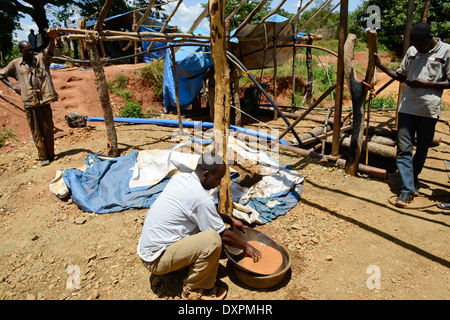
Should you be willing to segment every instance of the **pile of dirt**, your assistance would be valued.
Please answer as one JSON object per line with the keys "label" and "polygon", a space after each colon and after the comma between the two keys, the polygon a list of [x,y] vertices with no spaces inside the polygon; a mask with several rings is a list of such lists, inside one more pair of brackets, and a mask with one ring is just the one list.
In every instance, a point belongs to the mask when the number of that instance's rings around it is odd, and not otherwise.
{"label": "pile of dirt", "polygon": [[[270,289],[255,289],[244,285],[239,281],[225,257],[220,260],[219,282],[228,287],[228,299],[245,300],[364,299],[448,299],[450,258],[448,231],[450,215],[436,207],[437,202],[450,198],[445,161],[450,153],[449,112],[445,111],[435,133],[441,138],[441,143],[431,149],[421,177],[421,194],[408,209],[395,208],[388,201],[399,191],[398,173],[389,174],[385,181],[364,175],[350,176],[332,162],[324,162],[280,149],[279,161],[305,176],[299,203],[289,212],[266,224],[255,227],[288,249],[292,259],[292,268],[279,284]],[[1,100],[2,126],[13,129],[20,141],[12,140],[9,146],[1,149],[0,166],[0,293],[0,299],[77,299],[179,299],[182,279],[186,270],[159,277],[152,276],[143,266],[135,252],[147,210],[134,210],[102,215],[82,211],[70,200],[61,200],[49,191],[49,185],[58,169],[81,168],[88,153],[105,154],[107,149],[105,129],[102,123],[93,123],[84,128],[67,128],[64,119],[65,114],[75,112],[90,116],[102,116],[92,70],[75,69],[51,72],[61,100],[53,105],[56,126],[64,133],[56,139],[56,151],[62,158],[46,167],[40,167],[22,111]],[[178,142],[171,139],[173,129],[159,126],[119,124],[116,128],[121,154],[150,149],[168,149]],[[371,119],[374,125],[393,126],[396,112],[373,112]],[[133,77],[140,66],[106,66],[105,71],[109,79],[122,72]],[[266,129],[265,125],[275,128],[285,128],[284,121],[277,119],[264,123],[250,123],[248,127],[257,130]],[[300,133],[315,123],[304,121],[297,127]],[[122,103],[112,96],[114,113]],[[0,90],[8,96],[14,95],[0,83]],[[154,104],[147,97],[143,96],[143,103]],[[139,92],[149,94],[150,88]],[[380,74],[378,83],[384,83]]]}

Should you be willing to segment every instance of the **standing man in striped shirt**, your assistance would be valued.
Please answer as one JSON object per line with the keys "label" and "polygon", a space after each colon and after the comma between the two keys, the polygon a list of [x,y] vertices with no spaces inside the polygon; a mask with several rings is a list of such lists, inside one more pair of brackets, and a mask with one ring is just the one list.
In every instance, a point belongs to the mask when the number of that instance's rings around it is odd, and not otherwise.
{"label": "standing man in striped shirt", "polygon": [[[444,89],[450,89],[450,45],[432,36],[431,27],[426,23],[418,23],[411,29],[410,36],[411,46],[408,50],[399,68],[395,71],[388,68],[381,63],[380,59],[376,54],[376,66],[392,78],[406,84],[399,106],[397,140],[397,157],[396,161],[402,184],[395,205],[399,207],[406,207],[419,193],[419,175],[423,168],[429,148],[434,137],[435,127],[441,112],[441,100]],[[413,155],[413,149],[415,138],[417,139],[416,151]]]}
{"label": "standing man in striped shirt", "polygon": [[[14,59],[4,68],[0,72],[0,80],[19,94],[22,98],[26,116],[41,163],[44,166],[57,159],[54,149],[54,125],[52,117],[52,111],[50,103],[58,100],[58,96],[54,88],[49,69],[54,52],[56,32],[51,29],[47,32],[50,39],[49,47],[41,53],[34,54],[32,45],[27,41],[19,41],[19,47],[22,57]],[[14,77],[17,81],[18,87],[11,83],[7,77]]]}

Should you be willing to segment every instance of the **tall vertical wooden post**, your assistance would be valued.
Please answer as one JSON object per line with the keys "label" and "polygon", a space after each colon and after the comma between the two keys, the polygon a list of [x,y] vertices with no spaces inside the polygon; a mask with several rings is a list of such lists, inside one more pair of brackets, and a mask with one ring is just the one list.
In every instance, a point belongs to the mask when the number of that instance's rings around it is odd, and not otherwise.
{"label": "tall vertical wooden post", "polygon": [[[108,151],[108,155],[116,157],[120,155],[117,144],[117,138],[114,124],[114,120],[112,110],[106,79],[103,67],[100,61],[99,53],[97,48],[98,42],[94,35],[90,35],[92,37],[86,40],[86,44],[92,67],[94,72],[101,105],[104,116],[105,127],[106,127]],[[99,15],[99,17],[94,27],[95,32],[101,30],[105,18],[112,4],[113,0],[106,0],[106,1]]]}
{"label": "tall vertical wooden post", "polygon": [[179,99],[178,78],[176,66],[175,50],[174,50],[173,46],[170,46],[172,62],[172,68],[174,77],[175,89],[176,103],[177,113],[179,124],[179,135],[183,135],[183,129],[181,116],[181,112],[179,100]]}
{"label": "tall vertical wooden post", "polygon": [[230,75],[226,53],[225,6],[226,0],[209,0],[209,6],[211,38],[211,54],[214,66],[215,92],[214,111],[214,145],[216,153],[222,157],[226,165],[226,172],[220,183],[218,195],[219,203],[219,212],[231,216],[233,208],[233,204],[231,195],[231,183],[230,172],[227,160],[227,141],[230,122],[231,95],[230,90]]}
{"label": "tall vertical wooden post", "polygon": [[[306,62],[308,79],[306,93],[306,97],[305,102],[308,107],[312,105],[313,95],[314,77],[312,61],[312,48],[307,46],[306,51]],[[308,45],[312,45],[314,43],[310,34],[308,34],[308,38],[307,43]]]}
{"label": "tall vertical wooden post", "polygon": [[108,89],[107,83],[103,67],[101,64],[99,54],[97,47],[97,42],[93,39],[86,40],[86,44],[89,56],[94,73],[103,113],[106,130],[107,138],[108,154],[109,156],[118,157],[120,154],[118,149],[116,132],[115,130],[114,121],[110,99]]}
{"label": "tall vertical wooden post", "polygon": [[340,16],[339,39],[337,76],[336,83],[337,81],[335,104],[334,117],[333,136],[332,143],[331,158],[337,159],[339,156],[339,141],[341,133],[340,127],[341,127],[342,104],[343,100],[344,80],[344,47],[347,34],[348,10],[348,0],[342,0],[340,8]]}
{"label": "tall vertical wooden post", "polygon": [[233,67],[232,70],[232,80],[231,80],[233,84],[233,97],[235,109],[235,125],[237,126],[241,126],[242,124],[242,117],[240,101],[240,96],[239,75],[239,70],[235,67]]}
{"label": "tall vertical wooden post", "polygon": [[[136,14],[136,10],[134,10],[133,13],[133,20],[132,29],[135,30],[136,30],[137,23]],[[134,53],[137,54],[139,49],[138,50],[138,45],[137,41],[134,41],[133,45],[134,47]],[[138,58],[136,55],[134,58],[134,64],[137,64],[138,62]]]}
{"label": "tall vertical wooden post", "polygon": [[[352,97],[353,103],[353,130],[345,168],[346,173],[352,175],[356,175],[358,168],[363,143],[364,115],[365,107],[367,99],[367,95],[369,91],[369,87],[367,85],[363,85],[362,95],[358,101]],[[377,33],[374,29],[367,32],[367,39],[369,50],[369,61],[364,82],[371,86],[373,85],[375,72],[375,62],[374,53],[377,53]]]}
{"label": "tall vertical wooden post", "polygon": [[[298,16],[296,20],[294,23],[294,33],[293,50],[292,72],[292,85],[291,100],[291,104],[294,108],[296,105],[295,100],[295,87],[296,67],[296,47],[298,30],[299,18]],[[302,4],[302,0],[298,2],[297,12],[299,12],[301,8]],[[295,110],[296,109],[292,108],[292,112],[295,112]]]}
{"label": "tall vertical wooden post", "polygon": [[[274,100],[276,104],[277,102],[277,93],[278,95],[277,88],[277,63],[277,41],[275,33],[276,27],[275,23],[273,23],[273,62],[274,66],[273,70],[274,74],[273,76],[274,94]],[[278,112],[274,107],[274,120],[277,120],[278,116]]]}

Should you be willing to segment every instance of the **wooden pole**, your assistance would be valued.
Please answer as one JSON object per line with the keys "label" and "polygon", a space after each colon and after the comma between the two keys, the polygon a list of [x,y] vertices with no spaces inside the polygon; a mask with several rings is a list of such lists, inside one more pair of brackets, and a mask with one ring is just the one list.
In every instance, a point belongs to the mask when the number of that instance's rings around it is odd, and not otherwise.
{"label": "wooden pole", "polygon": [[235,125],[240,127],[242,124],[242,117],[240,101],[240,96],[239,75],[239,69],[235,67],[234,66],[232,75],[233,89],[233,97],[235,108]]}
{"label": "wooden pole", "polygon": [[426,0],[423,8],[422,9],[421,13],[421,17],[420,21],[423,23],[426,23],[427,21],[428,14],[430,6],[431,6],[431,0]]}
{"label": "wooden pole", "polygon": [[97,22],[95,24],[93,29],[96,31],[98,31],[102,29],[104,20],[112,5],[113,1],[114,0],[106,0],[99,15]]}
{"label": "wooden pole", "polygon": [[[134,30],[135,28],[137,23],[136,18],[136,11],[133,11],[133,24],[132,26]],[[134,53],[137,54],[138,52],[138,43],[137,41],[133,41],[134,49]],[[138,63],[138,59],[137,55],[134,59],[134,64],[136,64]]]}
{"label": "wooden pole", "polygon": [[[274,102],[277,103],[277,46],[275,34],[276,27],[274,22],[273,25],[273,52],[272,50],[273,57],[272,55],[274,67],[273,71],[274,73],[273,77],[274,93]],[[273,113],[274,111],[274,120],[277,120],[278,116],[278,112],[274,107]]]}
{"label": "wooden pole", "polygon": [[312,27],[311,28],[309,31],[310,34],[314,29],[315,31],[316,27],[320,25],[320,23],[322,23],[327,17],[328,19],[328,16],[332,14],[335,9],[339,6],[340,6],[340,1],[338,1],[338,3],[323,17]]}
{"label": "wooden pole", "polygon": [[176,66],[175,51],[172,45],[170,47],[172,59],[172,67],[174,78],[175,87],[176,103],[177,112],[179,124],[179,128],[180,130],[179,135],[183,135],[183,129],[181,115],[181,110],[179,100],[179,93],[178,86],[177,73]]}
{"label": "wooden pole", "polygon": [[334,123],[336,124],[333,128],[333,137],[332,148],[331,152],[330,159],[335,159],[339,158],[339,145],[341,121],[342,109],[343,96],[344,84],[344,48],[345,42],[347,35],[348,11],[348,0],[342,0],[340,8],[340,16],[339,39],[338,59],[337,78],[336,95],[335,102],[334,119]]}
{"label": "wooden pole", "polygon": [[[98,43],[93,33],[91,37],[86,40],[86,44],[89,56],[94,73],[103,113],[107,137],[107,145],[108,149],[107,153],[109,156],[118,157],[120,154],[117,144],[117,137],[114,124],[114,119],[105,75],[103,67],[101,63],[97,47]],[[112,4],[113,0],[107,0],[104,5],[99,15],[99,17],[94,27],[94,30],[98,31],[102,29],[103,22]]]}
{"label": "wooden pole", "polygon": [[92,67],[94,72],[101,105],[104,117],[105,124],[107,137],[107,142],[108,152],[107,152],[109,156],[118,157],[120,154],[117,143],[117,138],[114,123],[114,119],[105,75],[103,67],[100,61],[99,54],[96,43],[95,39],[91,39],[86,41],[87,48]]}
{"label": "wooden pole", "polygon": [[211,54],[214,66],[215,90],[215,97],[214,136],[214,146],[217,154],[222,157],[226,165],[226,171],[225,175],[221,180],[218,193],[218,208],[220,213],[232,216],[233,204],[232,198],[230,170],[227,161],[227,135],[230,123],[230,111],[231,105],[230,80],[229,67],[227,61],[226,49],[225,10],[225,4],[226,0],[210,0],[209,5],[211,40]]}
{"label": "wooden pole", "polygon": [[[239,35],[238,34],[242,28],[248,24],[256,13],[263,7],[268,0],[262,0],[252,11],[235,31],[235,35]],[[211,13],[210,14],[211,16]]]}
{"label": "wooden pole", "polygon": [[[311,47],[307,47],[306,54],[306,62],[308,79],[306,91],[306,96],[305,103],[306,101],[306,106],[311,106],[312,101],[313,97],[313,92],[314,78],[312,60],[312,49]],[[311,37],[310,36],[307,42],[308,45],[312,45],[313,41]]]}
{"label": "wooden pole", "polygon": [[[295,40],[293,43],[293,51],[292,72],[292,86],[291,99],[291,103],[292,107],[296,107],[295,98],[295,90],[296,66],[296,47],[295,45],[297,41],[298,27],[298,23],[299,18],[296,19],[298,20],[294,22],[294,34]],[[300,0],[298,4],[297,11],[297,12],[301,10],[300,9],[302,5],[302,0]],[[293,109],[290,110],[293,111]]]}
{"label": "wooden pole", "polygon": [[[133,13],[133,31],[136,32],[137,32],[139,28],[142,24],[148,17],[153,6],[155,2],[155,0],[151,0],[145,12],[141,18],[138,22],[135,22],[134,18],[136,11],[136,9]],[[132,42],[131,41],[121,50],[125,51],[131,46]]]}
{"label": "wooden pole", "polygon": [[[164,25],[163,26],[160,30],[161,33],[164,33],[170,21],[177,11],[180,5],[182,4],[183,0],[179,0],[176,6],[172,12],[166,20]],[[155,43],[155,41],[152,41],[149,46],[147,50],[147,52],[150,52]]]}
{"label": "wooden pole", "polygon": [[353,106],[353,130],[351,140],[350,149],[348,153],[345,169],[346,173],[352,175],[356,175],[361,154],[363,142],[364,119],[365,105],[367,98],[367,94],[369,91],[368,85],[372,87],[375,73],[375,62],[374,55],[377,51],[377,33],[374,29],[367,32],[367,39],[369,50],[369,61],[364,82],[365,84],[361,86],[362,88],[362,97],[359,97],[359,101],[356,101],[352,95],[352,100],[358,104]]}

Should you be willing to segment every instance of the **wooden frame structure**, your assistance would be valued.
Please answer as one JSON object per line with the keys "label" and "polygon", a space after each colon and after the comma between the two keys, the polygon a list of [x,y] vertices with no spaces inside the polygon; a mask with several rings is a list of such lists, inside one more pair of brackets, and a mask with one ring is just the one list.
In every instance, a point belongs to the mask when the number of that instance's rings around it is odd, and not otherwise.
{"label": "wooden frame structure", "polygon": [[[210,86],[209,101],[214,103],[214,122],[216,150],[226,161],[226,132],[230,125],[231,99],[230,84],[234,83],[235,99],[239,72],[228,61],[232,55],[228,50],[229,30],[229,21],[247,0],[242,0],[230,16],[225,17],[225,0],[209,0],[209,4],[194,22],[187,33],[137,32],[140,22],[136,21],[133,32],[124,32],[102,29],[103,22],[114,0],[106,0],[93,30],[79,29],[58,29],[57,32],[66,33],[66,38],[85,42],[89,55],[89,59],[94,71],[105,122],[109,155],[118,156],[117,140],[105,76],[97,46],[103,41],[129,40],[127,47],[139,41],[170,41],[172,54],[184,43],[205,45],[205,41],[209,45],[214,65],[214,86]],[[304,149],[302,141],[293,128],[312,111],[325,98],[334,90],[336,91],[332,137],[332,147],[331,154],[327,156],[322,154],[318,156],[345,166],[346,172],[355,175],[358,170],[381,178],[387,176],[385,171],[359,163],[362,141],[362,132],[364,125],[364,110],[366,103],[373,97],[367,98],[368,91],[372,89],[374,69],[373,59],[370,60],[363,88],[363,94],[360,98],[358,112],[353,112],[353,134],[349,158],[343,162],[339,153],[341,134],[352,127],[342,120],[342,106],[345,75],[350,82],[352,71],[349,46],[346,50],[348,9],[348,0],[342,0],[331,10],[329,14],[340,5],[339,49],[337,53],[308,43],[290,43],[293,50],[293,71],[295,71],[295,52],[300,47],[319,49],[338,57],[337,81],[300,115],[291,123],[275,102],[277,97],[275,83],[275,95],[273,99],[263,92],[274,107],[274,117],[282,117],[288,128],[278,137],[281,138],[290,131],[297,140],[299,146],[288,146],[283,148],[305,155],[314,154]],[[219,201],[221,211],[230,215],[232,210],[231,191],[231,182],[224,178],[220,186]],[[211,35],[192,34],[195,29],[209,13]],[[301,13],[312,4],[314,0],[309,0],[294,16],[285,28],[292,28],[296,23]],[[267,2],[263,0],[237,29],[238,31],[245,27],[256,13]],[[369,32],[369,47],[371,54],[376,51],[376,31]],[[271,45],[277,51],[276,39],[280,39],[279,33],[261,40],[267,41],[266,49]],[[305,27],[314,21],[318,14],[331,4],[331,0],[325,3],[301,28]],[[259,23],[263,22],[279,10],[286,0],[281,0],[280,4]],[[155,1],[151,0],[143,15],[147,17]],[[167,25],[183,0],[178,0],[178,4],[166,22]],[[310,32],[329,16],[327,14],[311,28]],[[273,57],[275,62],[274,77],[276,82],[276,53]],[[177,110],[181,128],[180,108],[177,102]],[[325,132],[320,138],[325,139],[331,134]],[[254,37],[247,37],[246,41],[259,40]],[[235,112],[240,120],[239,106]],[[292,36],[285,40],[292,41]]]}

